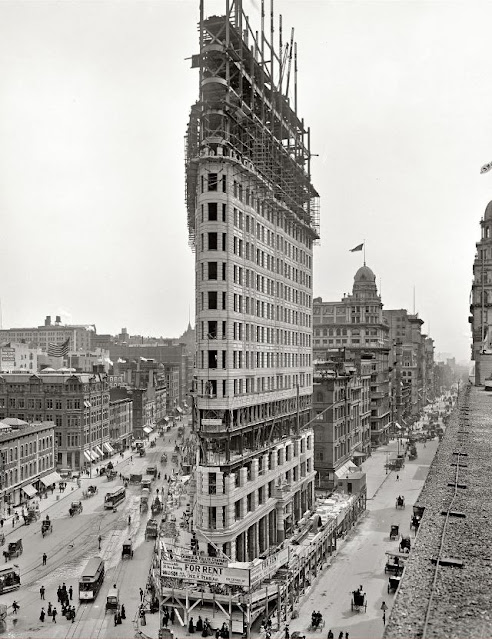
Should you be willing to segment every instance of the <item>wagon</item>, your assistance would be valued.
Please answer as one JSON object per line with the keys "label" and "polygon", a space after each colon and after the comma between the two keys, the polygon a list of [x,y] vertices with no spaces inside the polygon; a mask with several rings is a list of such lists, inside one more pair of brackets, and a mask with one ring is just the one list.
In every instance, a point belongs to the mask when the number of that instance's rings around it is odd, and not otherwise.
{"label": "wagon", "polygon": [[397,525],[391,525],[389,537],[391,541],[392,540],[398,539],[399,535],[399,526]]}
{"label": "wagon", "polygon": [[161,513],[163,509],[163,505],[161,501],[160,501],[158,497],[156,497],[153,502],[151,508],[151,510],[153,515]]}
{"label": "wagon", "polygon": [[52,532],[53,530],[52,525],[50,520],[45,519],[42,523],[41,532],[43,538],[46,534],[47,534]]}
{"label": "wagon", "polygon": [[117,588],[111,588],[108,593],[106,601],[105,609],[106,613],[108,611],[119,612],[119,592]]}
{"label": "wagon", "polygon": [[22,539],[18,540],[10,543],[9,542],[7,550],[3,551],[3,553],[6,562],[13,557],[17,557],[21,555],[23,551]]}
{"label": "wagon", "polygon": [[70,516],[72,517],[76,514],[78,514],[82,513],[83,509],[83,507],[81,501],[73,501],[71,504],[69,511]]}
{"label": "wagon", "polygon": [[145,533],[145,538],[146,540],[151,539],[156,539],[158,535],[158,524],[156,520],[154,519],[150,519],[147,523]]}
{"label": "wagon", "polygon": [[132,559],[133,559],[133,553],[134,553],[132,545],[132,541],[133,540],[129,539],[127,541],[123,543],[122,548],[122,560],[126,557]]}
{"label": "wagon", "polygon": [[110,481],[114,480],[117,476],[117,472],[113,470],[107,470],[106,473],[106,477],[108,481]]}
{"label": "wagon", "polygon": [[167,463],[168,459],[166,452],[161,455],[160,461],[162,465],[163,464]]}
{"label": "wagon", "polygon": [[399,586],[401,580],[401,576],[397,575],[393,575],[395,576],[390,576],[389,579],[387,589],[388,593],[395,592],[396,592]]}
{"label": "wagon", "polygon": [[408,536],[402,536],[401,540],[400,541],[399,548],[400,552],[404,552],[409,553],[411,548],[411,544],[410,537]]}
{"label": "wagon", "polygon": [[404,496],[398,496],[396,499],[395,508],[398,509],[398,508],[403,509],[405,508],[405,500]]}
{"label": "wagon", "polygon": [[397,553],[391,553],[387,553],[388,558],[384,570],[385,574],[387,573],[391,573],[396,576],[400,576],[403,572],[404,566],[404,561],[407,557],[406,555],[402,556],[401,554]]}
{"label": "wagon", "polygon": [[355,590],[352,592],[351,611],[362,612],[362,611],[366,612],[367,606],[367,599],[366,594],[360,590]]}

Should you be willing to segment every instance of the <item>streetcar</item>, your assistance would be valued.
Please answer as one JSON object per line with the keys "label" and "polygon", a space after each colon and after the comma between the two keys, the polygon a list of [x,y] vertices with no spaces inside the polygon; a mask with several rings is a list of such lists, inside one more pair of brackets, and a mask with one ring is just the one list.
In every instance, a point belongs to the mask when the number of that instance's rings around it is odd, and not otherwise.
{"label": "streetcar", "polygon": [[18,565],[12,563],[3,566],[0,570],[0,595],[10,591],[15,590],[19,588],[21,584],[20,577],[20,569]]}
{"label": "streetcar", "polygon": [[103,560],[99,557],[95,557],[88,562],[79,581],[79,600],[86,601],[95,600],[104,580],[105,572],[105,565]]}
{"label": "streetcar", "polygon": [[104,501],[104,507],[110,509],[114,508],[125,499],[126,495],[126,491],[124,486],[117,486],[112,490],[106,493]]}

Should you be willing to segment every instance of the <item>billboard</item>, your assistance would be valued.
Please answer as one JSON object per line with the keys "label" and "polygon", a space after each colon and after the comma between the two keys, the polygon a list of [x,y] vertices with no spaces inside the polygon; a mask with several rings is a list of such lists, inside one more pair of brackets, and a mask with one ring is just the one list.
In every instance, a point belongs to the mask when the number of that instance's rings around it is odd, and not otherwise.
{"label": "billboard", "polygon": [[198,563],[194,557],[191,561],[186,560],[180,561],[161,561],[161,577],[169,577],[200,582],[216,583],[242,586],[249,587],[249,570],[237,568],[230,568],[226,566],[207,563],[202,562]]}

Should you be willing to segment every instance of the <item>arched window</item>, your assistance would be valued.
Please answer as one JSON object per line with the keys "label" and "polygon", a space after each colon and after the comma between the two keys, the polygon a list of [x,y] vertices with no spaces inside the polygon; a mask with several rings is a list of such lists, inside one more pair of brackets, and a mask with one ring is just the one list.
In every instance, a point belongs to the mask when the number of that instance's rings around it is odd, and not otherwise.
{"label": "arched window", "polygon": [[324,397],[323,392],[319,391],[318,391],[316,395],[316,401],[319,402],[323,402]]}

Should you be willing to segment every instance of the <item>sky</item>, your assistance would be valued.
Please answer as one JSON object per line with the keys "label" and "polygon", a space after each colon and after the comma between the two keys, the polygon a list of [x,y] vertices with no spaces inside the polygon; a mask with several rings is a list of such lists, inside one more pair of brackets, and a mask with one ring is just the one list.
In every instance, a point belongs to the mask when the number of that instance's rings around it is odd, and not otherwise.
{"label": "sky", "polygon": [[[199,0],[92,0],[88,1],[0,0],[0,221],[2,234],[0,293],[3,328],[40,325],[46,315],[61,315],[64,322],[95,323],[99,333],[118,333],[123,326],[132,334],[178,337],[194,317],[194,254],[189,249],[184,194],[184,138],[190,107],[198,97],[198,71],[190,68],[190,56],[198,51]],[[490,44],[492,3],[472,1],[275,0],[275,13],[283,15],[284,41],[294,26],[298,50],[298,112],[311,128],[312,179],[321,196],[321,238],[314,257],[314,295],[331,302],[350,292],[363,255],[349,250],[365,241],[367,265],[375,272],[385,308],[414,309],[424,321],[423,331],[435,339],[436,352],[449,352],[462,361],[470,358],[469,301],[475,245],[480,235],[479,222],[492,195],[492,173],[480,175],[480,166],[492,160],[492,82]],[[259,0],[242,0],[255,28],[259,28]],[[225,0],[205,0],[205,15],[224,13]]]}

